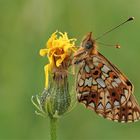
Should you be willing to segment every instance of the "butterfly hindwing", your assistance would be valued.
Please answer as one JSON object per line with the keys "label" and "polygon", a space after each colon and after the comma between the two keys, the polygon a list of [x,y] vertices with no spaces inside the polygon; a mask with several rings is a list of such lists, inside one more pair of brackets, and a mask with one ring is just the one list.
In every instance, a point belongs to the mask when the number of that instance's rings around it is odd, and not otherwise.
{"label": "butterfly hindwing", "polygon": [[128,101],[125,105],[122,106],[109,111],[105,113],[98,112],[96,113],[99,113],[100,116],[104,116],[103,117],[108,119],[111,120],[118,122],[135,122],[139,120],[140,118],[140,109],[139,105],[138,105],[136,100],[134,96],[135,95],[131,95]]}
{"label": "butterfly hindwing", "polygon": [[[93,56],[85,58],[82,63],[80,69],[78,73],[77,82],[77,86],[78,100],[83,103],[89,108],[93,109],[99,114],[105,114],[110,111],[120,107],[126,104],[129,99],[132,92],[133,87],[130,81],[113,65],[111,65],[107,59],[103,58],[102,59],[102,55],[93,55]],[[128,85],[127,83],[129,83],[129,87]]]}

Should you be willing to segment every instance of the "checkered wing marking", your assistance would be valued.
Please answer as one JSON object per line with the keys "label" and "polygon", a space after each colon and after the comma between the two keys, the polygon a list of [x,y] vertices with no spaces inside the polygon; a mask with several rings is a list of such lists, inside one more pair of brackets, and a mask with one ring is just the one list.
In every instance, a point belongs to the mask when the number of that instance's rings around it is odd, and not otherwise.
{"label": "checkered wing marking", "polygon": [[133,89],[133,87],[130,81],[113,65],[105,58],[100,54],[98,56],[96,55],[91,56],[84,59],[80,68],[77,79],[77,86],[78,100],[83,103],[89,108],[93,109],[99,114],[105,114],[105,113],[114,109],[122,106],[126,104],[126,103],[129,99]]}
{"label": "checkered wing marking", "polygon": [[100,114],[99,115],[103,116],[103,117],[108,119],[111,120],[118,122],[126,123],[129,122],[135,122],[139,120],[140,118],[140,109],[139,105],[138,105],[136,100],[134,96],[135,95],[131,95],[127,103],[119,108],[119,107],[109,111],[105,113],[98,112],[96,112]]}

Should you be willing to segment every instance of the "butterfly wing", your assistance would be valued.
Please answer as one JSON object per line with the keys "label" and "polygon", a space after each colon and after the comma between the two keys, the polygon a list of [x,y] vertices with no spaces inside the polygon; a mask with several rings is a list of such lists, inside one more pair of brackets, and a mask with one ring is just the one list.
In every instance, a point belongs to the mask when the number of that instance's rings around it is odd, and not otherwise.
{"label": "butterfly wing", "polygon": [[118,68],[108,60],[100,53],[98,51],[98,54],[102,59],[106,61],[107,65],[110,65],[118,74],[120,78],[124,80],[127,85],[130,89],[133,94],[134,87],[132,83],[130,81]]}
{"label": "butterfly wing", "polygon": [[105,117],[106,116],[105,114],[123,106],[128,102],[133,91],[133,86],[131,83],[124,74],[123,74],[113,65],[104,57],[99,53],[98,55],[92,55],[83,59],[80,69],[78,73],[77,82],[77,86],[78,100],[86,105],[86,107],[90,108],[94,110],[99,114]]}
{"label": "butterfly wing", "polygon": [[139,120],[140,118],[140,109],[139,105],[138,105],[136,100],[134,96],[132,95],[131,95],[127,103],[124,105],[120,107],[114,109],[105,113],[106,114],[102,113],[101,115],[99,111],[99,115],[103,116],[103,117],[108,119],[111,120],[118,122],[135,122]]}

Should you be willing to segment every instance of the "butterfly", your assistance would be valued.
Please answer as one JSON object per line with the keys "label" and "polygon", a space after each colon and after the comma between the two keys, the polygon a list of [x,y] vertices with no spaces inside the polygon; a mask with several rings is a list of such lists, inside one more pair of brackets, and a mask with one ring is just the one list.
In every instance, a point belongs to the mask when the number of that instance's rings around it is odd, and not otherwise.
{"label": "butterfly", "polygon": [[137,102],[133,93],[134,89],[134,87],[128,78],[113,64],[99,52],[97,50],[96,42],[92,38],[92,33],[90,32],[84,39],[82,42],[81,46],[76,52],[74,55],[73,64],[78,64],[79,68],[78,75],[77,73],[76,87],[77,97],[79,102],[82,103],[88,108],[94,111],[99,115],[107,119],[118,122],[135,122],[139,120],[140,118],[140,107]]}

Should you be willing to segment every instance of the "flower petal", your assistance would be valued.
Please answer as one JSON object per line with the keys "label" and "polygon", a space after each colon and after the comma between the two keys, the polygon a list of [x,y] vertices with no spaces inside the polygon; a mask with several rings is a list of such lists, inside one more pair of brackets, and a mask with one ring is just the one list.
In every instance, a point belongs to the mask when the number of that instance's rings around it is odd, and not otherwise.
{"label": "flower petal", "polygon": [[49,73],[49,64],[48,64],[44,67],[45,73],[45,86],[46,90],[48,87],[49,75],[48,77]]}
{"label": "flower petal", "polygon": [[66,57],[68,55],[64,54],[60,56],[62,57],[56,61],[56,65],[58,68]]}
{"label": "flower petal", "polygon": [[48,54],[48,49],[41,49],[39,53],[41,56],[44,56]]}
{"label": "flower petal", "polygon": [[[40,51],[40,55],[42,56],[46,56],[47,55],[49,59],[49,63],[50,63],[49,67],[53,68],[54,66],[59,67],[63,61],[64,61],[66,57],[70,57],[72,54],[72,53],[76,51],[75,43],[76,39],[69,39],[67,34],[66,32],[64,33],[56,31],[56,32],[53,33],[49,39],[46,44],[46,48],[45,49],[41,49]],[[57,36],[58,32],[60,36],[59,37]]]}

